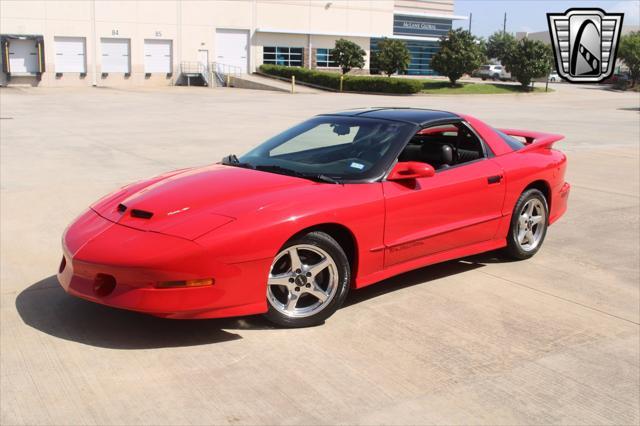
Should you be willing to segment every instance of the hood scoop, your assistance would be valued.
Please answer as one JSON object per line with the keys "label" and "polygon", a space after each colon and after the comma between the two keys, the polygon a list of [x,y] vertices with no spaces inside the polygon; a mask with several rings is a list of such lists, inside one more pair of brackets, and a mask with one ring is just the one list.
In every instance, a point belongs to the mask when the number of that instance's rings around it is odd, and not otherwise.
{"label": "hood scoop", "polygon": [[[133,209],[130,211],[130,215],[135,218],[146,219],[151,219],[153,215],[153,212],[146,211],[146,210],[137,209]],[[117,208],[118,212],[123,213],[127,210],[127,206],[121,203],[117,206]]]}

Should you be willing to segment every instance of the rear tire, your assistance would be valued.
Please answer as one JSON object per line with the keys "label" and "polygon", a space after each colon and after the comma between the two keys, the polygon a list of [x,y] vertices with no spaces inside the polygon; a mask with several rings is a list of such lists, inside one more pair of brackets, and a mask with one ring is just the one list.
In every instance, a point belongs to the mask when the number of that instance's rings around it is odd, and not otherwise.
{"label": "rear tire", "polygon": [[536,189],[529,189],[521,194],[514,208],[511,219],[510,228],[507,237],[507,246],[504,252],[510,257],[518,260],[522,260],[530,258],[536,254],[542,245],[546,235],[548,224],[548,204],[546,198],[542,192]]}
{"label": "rear tire", "polygon": [[294,238],[286,243],[275,257],[268,276],[267,294],[268,312],[264,315],[269,321],[284,327],[307,327],[321,324],[335,312],[343,303],[348,293],[351,279],[349,261],[341,246],[328,234],[321,232],[311,232]]}

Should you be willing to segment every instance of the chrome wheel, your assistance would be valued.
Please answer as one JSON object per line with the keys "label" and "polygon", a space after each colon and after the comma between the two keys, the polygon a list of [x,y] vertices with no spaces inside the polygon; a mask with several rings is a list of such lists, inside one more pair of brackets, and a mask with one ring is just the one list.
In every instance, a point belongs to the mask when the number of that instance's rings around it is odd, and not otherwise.
{"label": "chrome wheel", "polygon": [[528,252],[536,249],[544,236],[544,231],[546,224],[546,215],[545,208],[541,200],[536,198],[532,198],[525,203],[520,212],[518,219],[518,224],[515,237],[518,244],[522,250]]}
{"label": "chrome wheel", "polygon": [[333,299],[337,291],[339,281],[338,268],[334,260],[326,251],[315,245],[299,244],[284,249],[275,257],[268,279],[267,298],[272,307],[285,316],[299,318],[314,315],[323,310]]}

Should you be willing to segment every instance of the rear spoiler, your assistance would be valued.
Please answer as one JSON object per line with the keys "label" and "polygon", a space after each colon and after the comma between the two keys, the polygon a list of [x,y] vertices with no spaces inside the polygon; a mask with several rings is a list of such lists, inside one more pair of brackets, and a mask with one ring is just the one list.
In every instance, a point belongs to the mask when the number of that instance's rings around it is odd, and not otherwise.
{"label": "rear spoiler", "polygon": [[554,134],[531,131],[512,129],[498,129],[507,135],[525,139],[525,147],[520,151],[529,151],[537,149],[550,149],[555,142],[564,139],[563,135]]}

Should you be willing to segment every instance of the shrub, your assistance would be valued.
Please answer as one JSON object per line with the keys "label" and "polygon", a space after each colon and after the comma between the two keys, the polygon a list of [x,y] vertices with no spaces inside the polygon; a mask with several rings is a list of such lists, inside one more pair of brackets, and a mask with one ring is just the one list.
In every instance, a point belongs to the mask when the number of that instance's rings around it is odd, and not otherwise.
{"label": "shrub", "polygon": [[527,88],[533,79],[547,76],[552,67],[552,52],[550,47],[539,41],[525,38],[516,43],[516,44],[506,56],[503,63],[507,69],[521,84],[523,88]]}
{"label": "shrub", "polygon": [[[343,91],[360,92],[385,93],[405,94],[418,93],[422,88],[422,83],[417,80],[397,78],[373,77],[369,76],[344,76],[343,87]],[[331,72],[319,71],[298,67],[291,67],[272,65],[260,65],[260,71],[266,74],[287,78],[295,76],[297,81],[304,82],[335,90],[339,90],[340,86],[340,74]]]}
{"label": "shrub", "polygon": [[352,68],[363,68],[365,64],[365,58],[366,52],[357,44],[351,41],[343,39],[340,39],[335,42],[335,46],[332,53],[333,58],[338,64],[344,74],[348,73]]}
{"label": "shrub", "polygon": [[490,36],[486,44],[486,56],[489,58],[497,58],[503,64],[508,56],[515,48],[517,42],[514,36],[509,33],[499,31],[501,32],[496,32]]}
{"label": "shrub", "polygon": [[441,38],[440,43],[440,49],[433,57],[431,61],[431,65],[434,70],[440,74],[448,77],[452,85],[465,74],[470,74],[475,70],[480,67],[485,60],[483,51],[483,47],[473,35],[467,31],[460,29],[450,30],[447,35]]}
{"label": "shrub", "polygon": [[402,73],[409,67],[411,56],[405,42],[395,39],[383,38],[378,44],[379,51],[377,54],[377,65],[379,70],[390,76],[395,73]]}
{"label": "shrub", "polygon": [[629,68],[631,79],[631,86],[635,87],[640,77],[640,31],[636,31],[622,36],[620,40],[620,45],[618,51],[618,57],[624,61],[624,62]]}

